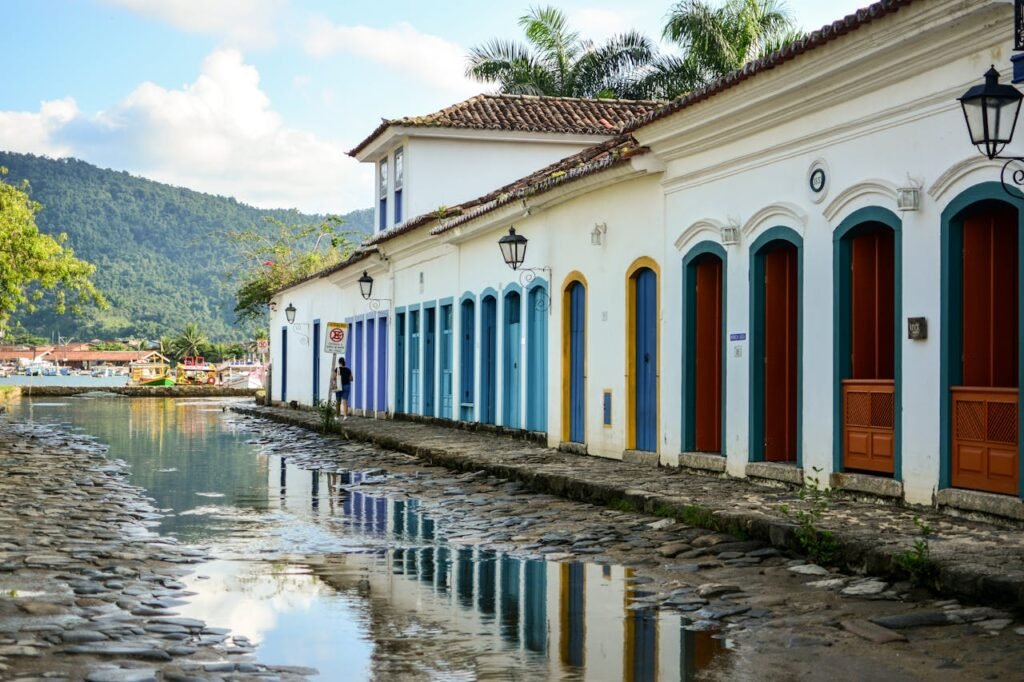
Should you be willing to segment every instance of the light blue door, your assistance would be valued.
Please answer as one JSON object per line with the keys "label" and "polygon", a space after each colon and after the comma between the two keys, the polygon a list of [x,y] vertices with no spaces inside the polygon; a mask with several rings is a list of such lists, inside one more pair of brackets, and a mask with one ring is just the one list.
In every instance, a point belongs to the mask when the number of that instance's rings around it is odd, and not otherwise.
{"label": "light blue door", "polygon": [[420,341],[421,337],[420,322],[420,311],[409,311],[409,326],[410,335],[409,348],[409,404],[408,408],[409,413],[416,414],[420,406],[421,373],[420,354]]}
{"label": "light blue door", "polygon": [[406,313],[396,313],[395,342],[395,363],[395,378],[396,382],[395,391],[395,411],[399,413],[406,413],[405,402],[405,379],[406,355],[405,351],[406,333]]}
{"label": "light blue door", "polygon": [[547,334],[548,304],[546,288],[537,286],[530,290],[527,299],[528,328],[527,351],[528,382],[527,389],[527,430],[546,433],[547,403]]}
{"label": "light blue door", "polygon": [[520,389],[521,375],[520,371],[521,321],[521,295],[515,291],[505,294],[503,316],[504,325],[503,352],[503,425],[512,428],[520,428]]}
{"label": "light blue door", "polygon": [[388,329],[386,316],[378,319],[377,339],[378,343],[377,359],[377,400],[376,409],[380,411],[387,411],[387,363]]}
{"label": "light blue door", "polygon": [[635,274],[635,308],[636,314],[635,369],[636,373],[635,418],[636,450],[653,452],[657,450],[657,309],[657,276],[650,268],[642,268]]}
{"label": "light blue door", "polygon": [[473,421],[473,415],[475,397],[474,368],[475,340],[475,305],[473,300],[464,300],[461,304],[461,317],[460,321],[461,333],[460,362],[460,418],[465,421]]}
{"label": "light blue door", "polygon": [[586,363],[585,348],[586,306],[585,308],[586,294],[584,285],[580,282],[574,282],[570,287],[569,296],[570,300],[569,343],[569,438],[571,442],[581,443],[585,442],[585,369]]}
{"label": "light blue door", "polygon": [[376,390],[376,351],[375,334],[376,320],[371,318],[365,321],[366,329],[365,344],[366,358],[364,370],[366,395],[365,406],[367,410],[376,410],[376,404],[375,400]]}
{"label": "light blue door", "polygon": [[452,305],[443,305],[441,309],[441,343],[440,354],[441,376],[441,418],[452,419],[453,387],[453,370],[452,366],[453,354],[453,310]]}
{"label": "light blue door", "polygon": [[352,407],[360,409],[363,407],[362,399],[363,375],[363,334],[364,324],[362,320],[355,323],[355,332],[353,336],[353,357],[347,361],[349,367],[353,373],[353,380],[351,388],[351,403]]}
{"label": "light blue door", "polygon": [[480,418],[481,423],[494,424],[496,421],[496,378],[497,356],[497,330],[496,326],[497,308],[497,302],[495,296],[487,296],[482,301],[481,324],[481,395]]}
{"label": "light blue door", "polygon": [[424,327],[423,394],[423,407],[422,414],[426,416],[435,416],[435,357],[436,335],[436,308],[425,308],[424,313]]}

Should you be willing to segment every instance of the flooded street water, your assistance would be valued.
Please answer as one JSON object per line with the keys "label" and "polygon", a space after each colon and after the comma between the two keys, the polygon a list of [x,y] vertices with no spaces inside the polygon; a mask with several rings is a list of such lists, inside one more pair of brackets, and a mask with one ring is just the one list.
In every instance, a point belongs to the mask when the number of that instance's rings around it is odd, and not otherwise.
{"label": "flooded street water", "polygon": [[[613,563],[546,560],[494,549],[479,538],[494,535],[494,518],[463,511],[488,505],[488,500],[465,498],[461,489],[449,488],[447,498],[428,504],[390,485],[383,469],[298,468],[284,454],[289,444],[260,431],[276,428],[224,411],[225,402],[165,399],[77,398],[23,402],[14,408],[16,418],[61,425],[109,444],[109,457],[129,463],[131,482],[145,488],[165,515],[155,531],[207,548],[214,558],[182,581],[195,594],[176,606],[178,613],[230,629],[239,652],[255,647],[259,660],[313,667],[329,680],[364,680],[379,674],[425,679],[691,679],[730,655],[726,641],[707,628],[692,629],[679,613],[651,607],[635,569]],[[445,515],[432,513],[447,504],[460,509],[456,528]],[[516,518],[507,536],[533,522]]]}

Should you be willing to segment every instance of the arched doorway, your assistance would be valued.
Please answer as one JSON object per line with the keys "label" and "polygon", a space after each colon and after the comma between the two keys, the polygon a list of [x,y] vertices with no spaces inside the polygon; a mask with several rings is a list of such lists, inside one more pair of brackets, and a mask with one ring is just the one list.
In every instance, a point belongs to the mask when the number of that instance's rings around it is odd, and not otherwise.
{"label": "arched doorway", "polygon": [[800,464],[800,359],[802,240],[793,230],[786,228],[771,228],[752,244],[751,305],[751,377],[751,435],[750,452],[752,460]]}
{"label": "arched doorway", "polygon": [[526,304],[527,320],[527,391],[526,426],[528,430],[535,432],[547,432],[547,358],[548,354],[547,341],[547,331],[550,302],[547,283],[535,284],[528,291]]}
{"label": "arched doorway", "polygon": [[695,246],[683,260],[684,290],[683,383],[683,429],[682,450],[689,452],[722,453],[722,438],[724,430],[724,365],[723,361],[725,296],[724,263],[726,255],[724,249],[718,244],[707,242]]}
{"label": "arched doorway", "polygon": [[582,274],[572,272],[563,286],[562,309],[563,313],[562,328],[562,441],[583,444],[586,439],[585,414],[586,348],[586,281]]}
{"label": "arched doorway", "polygon": [[1020,491],[1019,434],[1020,336],[1020,209],[1015,204],[979,187],[954,201],[944,215],[945,248],[943,253],[944,285],[944,387],[949,390],[948,405],[944,407],[944,421],[948,426],[948,454],[944,459],[944,485],[987,492],[1017,495]]}
{"label": "arched doorway", "polygon": [[659,306],[657,265],[651,259],[643,258],[635,262],[628,272],[627,285],[627,448],[647,452],[658,452],[658,405],[659,349],[658,328]]}
{"label": "arched doorway", "polygon": [[880,208],[867,208],[855,212],[838,227],[834,236],[835,251],[836,325],[835,348],[837,427],[837,470],[858,471],[897,476],[899,407],[898,372],[900,352],[897,331],[900,317],[899,218],[891,212]]}

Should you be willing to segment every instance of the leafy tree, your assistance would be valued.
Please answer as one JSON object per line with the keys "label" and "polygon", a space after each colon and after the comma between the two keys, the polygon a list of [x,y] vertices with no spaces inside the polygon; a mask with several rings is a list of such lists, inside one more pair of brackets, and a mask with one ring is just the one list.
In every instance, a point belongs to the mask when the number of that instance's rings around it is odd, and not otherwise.
{"label": "leafy tree", "polygon": [[6,326],[12,314],[20,307],[32,311],[44,292],[52,293],[55,312],[77,311],[84,305],[106,306],[106,300],[92,282],[95,266],[75,257],[72,249],[64,244],[68,238],[62,233],[53,237],[39,232],[35,218],[42,206],[29,198],[27,182],[17,186],[6,182],[7,169],[0,166],[0,329]]}
{"label": "leafy tree", "polygon": [[290,283],[308,276],[348,257],[357,245],[364,233],[357,231],[343,231],[339,229],[344,222],[342,218],[330,216],[320,223],[291,224],[269,217],[265,219],[276,229],[270,234],[253,229],[228,232],[228,237],[236,246],[240,255],[240,265],[230,274],[238,284],[235,293],[235,312],[239,320],[246,322],[261,322],[265,317],[267,307],[275,293]]}
{"label": "leafy tree", "polygon": [[527,44],[498,39],[470,48],[466,76],[485,83],[497,83],[502,93],[594,98],[605,97],[637,98],[637,76],[640,68],[650,63],[656,55],[656,48],[650,39],[636,31],[629,31],[613,37],[600,46],[582,38],[577,32],[570,30],[565,13],[549,6],[530,9],[518,22],[525,34]]}
{"label": "leafy tree", "polygon": [[670,9],[662,37],[682,47],[682,56],[664,56],[649,65],[639,87],[650,95],[671,98],[708,84],[721,77],[744,66],[747,62],[765,57],[802,37],[784,3],[779,0],[728,0],[716,6],[704,0],[681,0]]}
{"label": "leafy tree", "polygon": [[179,360],[187,356],[193,356],[202,355],[208,344],[208,340],[206,334],[202,332],[196,323],[190,322],[184,326],[177,336],[173,338],[171,344],[173,356]]}
{"label": "leafy tree", "polygon": [[[85,307],[79,315],[56,315],[48,293],[38,302],[35,313],[21,307],[11,321],[40,336],[51,337],[53,332],[81,339],[142,338],[155,339],[178,330],[190,321],[197,321],[212,340],[239,341],[251,339],[251,330],[237,323],[233,310],[234,286],[224,278],[225,264],[237,260],[236,247],[224,237],[228,229],[249,226],[266,236],[276,229],[263,220],[267,215],[288,223],[320,222],[324,217],[291,210],[256,209],[230,198],[196,192],[97,167],[76,159],[56,159],[0,151],[0,165],[9,167],[12,184],[31,181],[31,198],[45,205],[35,218],[41,232],[56,236],[65,229],[76,256],[98,266],[92,281],[110,302],[110,308]],[[374,209],[363,209],[345,214],[345,228],[372,231]]]}

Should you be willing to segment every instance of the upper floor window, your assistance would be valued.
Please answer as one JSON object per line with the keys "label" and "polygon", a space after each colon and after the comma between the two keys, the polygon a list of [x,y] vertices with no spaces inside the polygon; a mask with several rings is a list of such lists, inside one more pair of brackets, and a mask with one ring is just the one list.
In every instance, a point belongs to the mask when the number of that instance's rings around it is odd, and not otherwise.
{"label": "upper floor window", "polygon": [[394,151],[394,222],[396,225],[402,222],[402,216],[403,204],[402,200],[403,192],[404,162],[404,152],[402,146]]}
{"label": "upper floor window", "polygon": [[378,190],[379,212],[379,229],[382,230],[386,229],[388,216],[387,211],[388,180],[388,161],[385,159],[380,162],[378,172]]}

